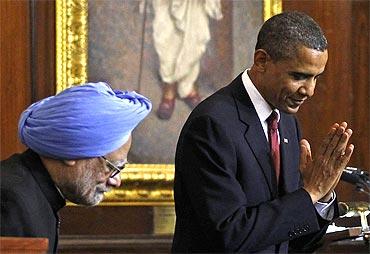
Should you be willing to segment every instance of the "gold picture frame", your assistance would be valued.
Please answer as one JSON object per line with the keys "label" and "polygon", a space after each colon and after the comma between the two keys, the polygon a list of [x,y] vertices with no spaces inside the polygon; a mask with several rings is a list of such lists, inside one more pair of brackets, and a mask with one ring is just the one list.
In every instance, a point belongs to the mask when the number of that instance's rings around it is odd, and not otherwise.
{"label": "gold picture frame", "polygon": [[264,21],[265,21],[271,17],[282,12],[282,0],[264,0],[263,11],[263,15]]}
{"label": "gold picture frame", "polygon": [[[56,91],[57,93],[76,84],[87,82],[88,72],[88,0],[56,0]],[[134,205],[164,206],[173,205],[173,193],[172,189],[174,177],[174,164],[130,164],[121,175],[125,185],[108,193],[101,205],[129,206]],[[282,0],[263,0],[263,16],[264,20],[282,11]]]}

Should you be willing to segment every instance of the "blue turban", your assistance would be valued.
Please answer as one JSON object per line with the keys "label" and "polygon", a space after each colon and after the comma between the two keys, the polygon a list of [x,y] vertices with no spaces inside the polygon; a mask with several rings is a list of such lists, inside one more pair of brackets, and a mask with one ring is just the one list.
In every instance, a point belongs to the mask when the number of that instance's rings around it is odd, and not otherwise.
{"label": "blue turban", "polygon": [[35,103],[28,107],[21,115],[18,126],[18,133],[21,140],[24,144],[42,156],[58,159],[77,159],[97,157],[105,155],[116,150],[127,142],[132,131],[147,115],[150,111],[152,106],[150,100],[135,92],[112,90],[108,84],[100,82],[98,83],[87,83],[79,86],[75,86],[65,90],[54,96],[49,97]]}

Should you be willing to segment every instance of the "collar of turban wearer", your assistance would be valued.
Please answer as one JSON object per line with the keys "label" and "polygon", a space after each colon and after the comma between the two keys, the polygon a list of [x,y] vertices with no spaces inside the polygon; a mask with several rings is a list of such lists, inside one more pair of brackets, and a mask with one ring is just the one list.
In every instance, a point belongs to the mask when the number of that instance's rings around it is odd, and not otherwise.
{"label": "collar of turban wearer", "polygon": [[67,89],[54,96],[49,97],[35,103],[28,107],[21,115],[18,126],[18,133],[21,140],[24,144],[39,154],[46,157],[57,159],[77,159],[99,157],[107,154],[116,150],[128,141],[130,135],[133,130],[148,114],[152,107],[150,100],[143,96],[135,92],[114,90],[107,84],[103,82],[97,83],[88,83]]}

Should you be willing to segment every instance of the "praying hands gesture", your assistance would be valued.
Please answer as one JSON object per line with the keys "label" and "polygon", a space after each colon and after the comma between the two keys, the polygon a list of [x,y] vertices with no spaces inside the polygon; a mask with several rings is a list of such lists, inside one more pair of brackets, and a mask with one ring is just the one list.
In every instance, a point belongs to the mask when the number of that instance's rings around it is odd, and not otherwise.
{"label": "praying hands gesture", "polygon": [[353,132],[351,129],[347,128],[347,122],[343,122],[340,124],[336,123],[332,125],[329,132],[323,141],[315,158],[312,157],[312,155],[309,142],[303,138],[300,143],[301,148],[300,169],[303,176],[304,188],[310,195],[313,203],[320,201],[324,202],[329,201],[332,195],[332,192],[338,183],[342,173],[350,159],[354,149],[354,144],[347,144]]}

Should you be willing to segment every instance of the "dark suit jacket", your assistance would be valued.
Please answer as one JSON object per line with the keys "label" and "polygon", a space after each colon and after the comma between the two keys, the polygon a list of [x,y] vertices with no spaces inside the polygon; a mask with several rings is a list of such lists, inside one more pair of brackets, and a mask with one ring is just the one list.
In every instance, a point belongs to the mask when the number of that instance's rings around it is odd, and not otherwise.
{"label": "dark suit jacket", "polygon": [[4,161],[1,161],[0,173],[1,177],[1,236],[45,237],[49,239],[49,252],[56,252],[57,247],[59,220],[56,212],[65,205],[65,201],[58,192],[50,176],[44,167],[38,155],[30,150],[28,150],[22,154],[17,154]]}
{"label": "dark suit jacket", "polygon": [[269,152],[269,146],[254,107],[242,83],[241,74],[230,85],[221,89],[201,103],[190,115],[181,132],[176,150],[174,195],[175,195],[176,223],[172,252],[288,252],[288,241],[298,239],[291,244],[301,248],[319,239],[325,232],[327,221],[320,219],[307,192],[301,188],[301,179],[299,171],[299,130],[295,117],[281,112],[279,127],[281,141],[282,181],[279,191]]}

